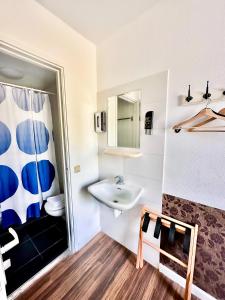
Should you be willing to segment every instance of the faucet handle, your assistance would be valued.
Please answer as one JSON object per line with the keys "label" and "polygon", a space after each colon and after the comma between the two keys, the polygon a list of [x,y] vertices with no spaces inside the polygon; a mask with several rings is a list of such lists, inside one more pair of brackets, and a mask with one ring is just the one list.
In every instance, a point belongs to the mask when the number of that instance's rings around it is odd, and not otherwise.
{"label": "faucet handle", "polygon": [[124,177],[120,175],[118,175],[114,177],[114,180],[116,184],[124,184]]}

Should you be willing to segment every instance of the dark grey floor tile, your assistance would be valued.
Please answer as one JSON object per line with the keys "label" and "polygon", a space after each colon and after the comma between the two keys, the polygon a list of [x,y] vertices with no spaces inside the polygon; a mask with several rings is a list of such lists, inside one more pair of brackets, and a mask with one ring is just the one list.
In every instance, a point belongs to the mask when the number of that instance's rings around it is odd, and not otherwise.
{"label": "dark grey floor tile", "polygon": [[36,247],[40,253],[50,247],[58,241],[62,239],[63,237],[63,235],[61,231],[60,232],[56,226],[52,226],[47,230],[34,237],[32,240]]}
{"label": "dark grey floor tile", "polygon": [[16,270],[22,266],[26,264],[31,260],[35,258],[35,257],[39,255],[38,251],[36,249],[30,240],[27,240],[27,241],[23,243],[16,246],[6,253],[4,259],[10,258],[11,262],[11,266],[10,269],[12,270]]}

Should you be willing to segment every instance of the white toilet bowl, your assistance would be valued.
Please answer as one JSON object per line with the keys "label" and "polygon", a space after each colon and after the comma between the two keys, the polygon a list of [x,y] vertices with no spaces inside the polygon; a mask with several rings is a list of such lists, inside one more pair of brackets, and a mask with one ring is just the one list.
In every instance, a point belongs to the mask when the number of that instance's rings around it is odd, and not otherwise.
{"label": "white toilet bowl", "polygon": [[55,209],[57,208],[52,208],[51,205],[50,206],[48,202],[46,202],[44,206],[45,210],[47,214],[52,216],[57,217],[63,216],[65,212],[65,208],[63,207],[64,208]]}
{"label": "white toilet bowl", "polygon": [[46,213],[52,216],[58,217],[63,216],[65,212],[64,195],[65,194],[62,194],[54,196],[48,198],[47,201],[44,206]]}

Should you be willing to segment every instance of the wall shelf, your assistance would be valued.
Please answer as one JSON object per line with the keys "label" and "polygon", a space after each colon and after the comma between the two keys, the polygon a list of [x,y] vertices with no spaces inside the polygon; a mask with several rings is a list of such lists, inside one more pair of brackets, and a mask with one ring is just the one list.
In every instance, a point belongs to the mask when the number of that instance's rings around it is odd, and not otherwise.
{"label": "wall shelf", "polygon": [[121,148],[107,148],[104,150],[104,154],[116,156],[131,158],[137,158],[142,156],[142,153],[138,150],[129,149],[129,150]]}

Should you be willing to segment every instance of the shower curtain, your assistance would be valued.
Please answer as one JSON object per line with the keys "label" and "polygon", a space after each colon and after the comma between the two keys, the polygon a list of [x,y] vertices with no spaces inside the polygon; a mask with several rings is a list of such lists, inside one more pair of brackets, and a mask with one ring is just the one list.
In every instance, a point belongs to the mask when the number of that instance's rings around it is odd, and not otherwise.
{"label": "shower curtain", "polygon": [[7,228],[12,225],[16,225],[24,223],[30,218],[40,217],[41,206],[43,202],[49,196],[59,194],[59,188],[52,128],[52,120],[50,103],[48,94],[37,93],[27,89],[23,89],[0,85],[0,195],[1,217],[1,224],[3,228]]}

